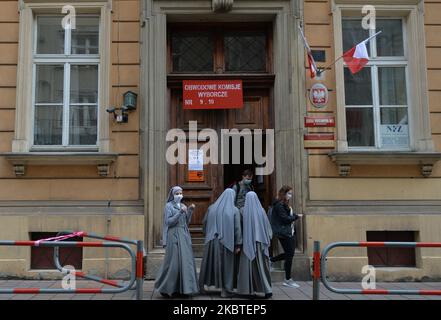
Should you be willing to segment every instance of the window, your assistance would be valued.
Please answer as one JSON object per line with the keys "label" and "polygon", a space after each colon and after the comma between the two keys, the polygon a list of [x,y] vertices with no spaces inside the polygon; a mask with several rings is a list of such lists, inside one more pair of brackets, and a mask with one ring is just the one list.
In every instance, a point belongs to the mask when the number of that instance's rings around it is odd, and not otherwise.
{"label": "window", "polygon": [[[53,256],[54,254],[54,248],[48,247],[40,247],[31,247],[31,269],[36,270],[47,270],[56,269]],[[59,250],[59,259],[60,263],[63,267],[67,265],[73,266],[75,269],[80,270],[82,269],[82,265],[83,251],[81,247],[61,247]],[[57,233],[49,232],[30,232],[30,239],[34,241],[47,238],[54,237],[58,234]],[[81,241],[84,239],[80,237],[72,237],[63,241]]]}
{"label": "window", "polygon": [[367,46],[370,59],[366,67],[356,74],[352,74],[348,68],[344,67],[344,103],[345,107],[347,142],[349,148],[354,148],[392,150],[408,150],[410,146],[408,87],[407,75],[408,71],[408,63],[406,55],[405,39],[404,35],[405,25],[403,18],[391,18],[383,17],[376,20],[376,30],[366,30],[362,28],[361,18],[342,18],[343,52],[347,51],[360,42],[379,31],[383,32],[376,37],[372,39]]}
{"label": "window", "polygon": [[[375,267],[416,267],[416,261],[415,248],[405,248],[383,247],[367,247],[368,255],[368,261],[369,265],[373,265]],[[367,241],[380,242],[415,242],[415,231],[367,231]]]}
{"label": "window", "polygon": [[224,37],[225,59],[225,71],[266,72],[266,34],[263,32],[227,32]]}
{"label": "window", "polygon": [[172,62],[171,71],[177,73],[232,73],[236,72],[247,73],[262,73],[269,72],[268,54],[269,40],[268,33],[266,28],[258,27],[249,29],[240,27],[223,28],[204,26],[171,26],[170,42],[171,62]]}
{"label": "window", "polygon": [[172,51],[173,71],[178,72],[213,72],[214,39],[211,34],[207,32],[177,32],[172,34]]}
{"label": "window", "polygon": [[36,33],[33,59],[34,71],[34,115],[33,146],[96,146],[98,137],[98,86],[99,88],[98,77],[100,58],[99,53],[99,33],[100,17],[95,15],[80,15],[76,17],[76,29],[62,28],[63,16],[51,15],[36,15]]}

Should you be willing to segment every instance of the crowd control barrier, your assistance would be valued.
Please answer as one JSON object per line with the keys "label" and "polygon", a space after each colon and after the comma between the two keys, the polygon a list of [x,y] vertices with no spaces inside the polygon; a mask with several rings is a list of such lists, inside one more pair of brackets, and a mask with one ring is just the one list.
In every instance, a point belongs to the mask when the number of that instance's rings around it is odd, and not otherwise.
{"label": "crowd control barrier", "polygon": [[329,291],[340,294],[364,294],[399,295],[441,295],[441,290],[423,290],[401,289],[397,290],[381,289],[357,289],[335,288],[328,281],[326,272],[327,270],[327,256],[331,250],[337,247],[384,247],[419,248],[424,247],[441,248],[441,243],[437,242],[338,242],[332,243],[326,246],[320,254],[320,241],[314,241],[313,264],[313,300],[319,300],[320,292],[320,281]]}
{"label": "crowd control barrier", "polygon": [[[79,232],[70,231],[62,231],[57,234],[57,238],[64,235],[72,235],[95,239],[106,240],[128,244],[133,245],[137,247],[137,263],[142,263],[143,261],[143,251],[142,240],[140,244],[140,248],[138,248],[138,241],[119,237],[111,236],[103,236],[93,233],[89,233],[81,231]],[[118,287],[124,287],[123,281],[118,281],[106,279],[95,275],[86,274],[82,272],[73,272],[75,276],[113,286]],[[54,263],[57,269],[61,272],[65,272],[59,260],[59,248],[55,246],[54,251]],[[137,282],[139,279],[143,279],[144,274],[137,276]],[[138,271],[143,266],[142,264],[136,267]],[[137,283],[135,283],[134,288],[138,287]],[[141,285],[138,286],[142,287],[142,283]]]}
{"label": "crowd control barrier", "polygon": [[[63,231],[58,233],[57,237],[34,241],[0,241],[0,246],[9,246],[50,247],[54,247],[54,262],[56,267],[60,272],[72,274],[76,277],[80,277],[115,287],[116,288],[90,288],[68,289],[40,288],[0,288],[0,294],[42,294],[46,293],[59,294],[88,294],[97,293],[114,294],[124,292],[132,288],[136,288],[136,299],[141,301],[143,290],[143,241],[132,240],[110,236],[101,236],[92,233],[80,232]],[[62,267],[59,261],[59,247],[88,247],[121,248],[125,250],[129,253],[131,260],[131,269],[130,278],[128,282],[105,279],[97,276],[74,270]],[[66,239],[72,237],[86,237],[111,241],[92,242],[70,241],[58,241],[58,239]],[[129,245],[136,245],[136,251],[132,249]]]}

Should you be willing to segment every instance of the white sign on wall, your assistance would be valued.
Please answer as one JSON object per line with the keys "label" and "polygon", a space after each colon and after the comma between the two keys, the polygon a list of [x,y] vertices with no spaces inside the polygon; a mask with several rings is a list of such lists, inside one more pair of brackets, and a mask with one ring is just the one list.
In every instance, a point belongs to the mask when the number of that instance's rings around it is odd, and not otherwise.
{"label": "white sign on wall", "polygon": [[405,148],[409,146],[409,134],[408,125],[402,125],[398,124],[396,125],[382,125],[380,126],[382,145],[383,147],[398,148]]}
{"label": "white sign on wall", "polygon": [[199,171],[203,170],[203,150],[197,149],[189,149],[188,159],[189,157],[188,166],[188,170],[191,171]]}

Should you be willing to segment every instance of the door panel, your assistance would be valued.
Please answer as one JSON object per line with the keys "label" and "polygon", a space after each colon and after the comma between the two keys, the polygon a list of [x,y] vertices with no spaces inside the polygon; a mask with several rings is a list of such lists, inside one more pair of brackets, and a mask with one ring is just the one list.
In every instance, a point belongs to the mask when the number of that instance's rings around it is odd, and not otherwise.
{"label": "door panel", "polygon": [[[240,130],[247,129],[253,130],[256,129],[271,129],[272,127],[270,114],[271,115],[269,99],[269,89],[249,89],[244,91],[244,106],[242,109],[228,110],[227,120],[228,122],[226,128],[231,129],[236,128]],[[270,204],[273,197],[273,182],[272,175],[268,176],[255,176],[253,180],[255,191],[258,195],[265,209],[267,209]],[[225,170],[231,171],[236,180],[240,178],[242,171],[247,168],[255,169],[256,165],[255,163],[251,164],[231,165]],[[266,139],[264,135],[263,141],[264,147]],[[254,137],[252,150],[254,154]]]}
{"label": "door panel", "polygon": [[236,128],[240,130],[245,128],[252,129],[265,129],[269,128],[268,117],[268,111],[269,107],[268,98],[268,93],[264,90],[245,90],[244,95],[244,107],[240,109],[232,109],[227,111],[228,117],[228,125],[224,128],[230,128],[228,129]]}

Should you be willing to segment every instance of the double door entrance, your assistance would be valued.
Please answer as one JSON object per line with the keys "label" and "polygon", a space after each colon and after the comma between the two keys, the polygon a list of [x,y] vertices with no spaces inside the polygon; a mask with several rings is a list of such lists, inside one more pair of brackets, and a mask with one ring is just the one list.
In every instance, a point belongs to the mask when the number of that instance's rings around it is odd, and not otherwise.
{"label": "double door entrance", "polygon": [[[169,165],[169,186],[179,185],[183,187],[186,204],[195,203],[196,207],[190,227],[194,241],[196,245],[202,236],[202,221],[210,204],[212,204],[223,191],[241,179],[242,173],[245,169],[255,170],[256,164],[253,156],[250,164],[245,153],[254,152],[254,139],[253,135],[248,139],[244,137],[240,138],[240,163],[233,163],[233,153],[238,151],[232,149],[234,137],[229,136],[230,142],[229,159],[225,158],[223,162],[221,157],[222,139],[222,129],[236,129],[240,132],[249,129],[252,134],[255,129],[267,129],[272,128],[272,120],[268,89],[244,89],[244,106],[240,109],[210,110],[184,110],[182,106],[182,90],[172,90],[170,121],[170,128],[182,129],[186,134],[186,149],[188,153],[190,142],[188,133],[190,121],[197,121],[198,133],[207,128],[216,130],[218,138],[218,164],[205,164],[203,170],[202,181],[192,181],[189,175],[188,164]],[[272,175],[253,176],[254,191],[258,194],[263,206],[267,208],[274,196],[273,179],[274,172]],[[209,139],[203,139],[197,142],[198,148],[207,143]],[[263,144],[262,148],[265,153],[265,135],[262,140]]]}
{"label": "double door entrance", "polygon": [[[169,165],[169,186],[180,185],[184,190],[184,200],[186,204],[195,203],[196,207],[190,227],[194,246],[202,245],[202,222],[208,208],[226,188],[231,187],[242,178],[242,172],[246,169],[250,169],[254,172],[257,165],[255,156],[255,129],[263,130],[274,128],[273,110],[271,99],[271,93],[273,84],[271,50],[271,31],[269,25],[231,25],[227,26],[211,25],[192,25],[169,25],[168,41],[169,63],[168,83],[169,91],[169,129],[180,129],[186,132],[186,149],[187,155],[191,141],[198,148],[207,143],[209,138],[190,141],[190,122],[196,121],[198,134],[205,129],[211,129],[217,133],[217,163],[208,163],[203,166],[203,173],[197,180],[189,176],[188,164]],[[182,92],[182,81],[192,79],[233,79],[243,80],[243,107],[239,109],[190,110],[183,109]],[[265,209],[275,195],[274,172],[270,175],[253,176],[253,186]],[[239,133],[250,132],[250,136],[240,138],[239,148],[234,148],[234,133],[229,133],[229,158],[221,158],[222,148],[226,148],[222,134],[231,129],[237,129]],[[262,144],[263,156],[275,150],[265,150],[265,135],[263,135]],[[236,159],[240,151],[240,162]],[[197,256],[199,250],[194,250]]]}

